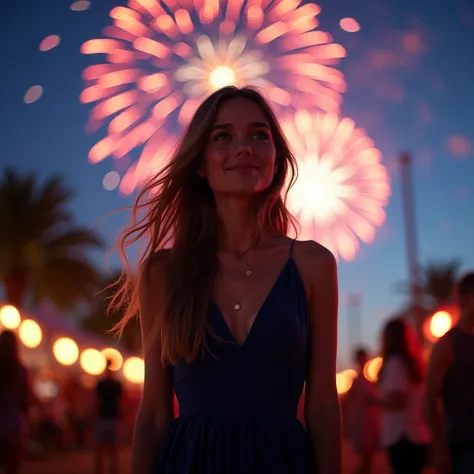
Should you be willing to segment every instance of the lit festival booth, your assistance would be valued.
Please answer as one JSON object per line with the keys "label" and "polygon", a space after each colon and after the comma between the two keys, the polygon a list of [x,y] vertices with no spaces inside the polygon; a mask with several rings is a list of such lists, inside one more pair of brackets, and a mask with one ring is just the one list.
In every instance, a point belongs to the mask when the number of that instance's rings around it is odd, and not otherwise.
{"label": "lit festival booth", "polygon": [[89,388],[95,385],[96,379],[105,372],[107,358],[112,361],[111,369],[116,372],[116,377],[132,392],[140,391],[143,382],[144,372],[143,360],[135,355],[127,352],[119,345],[76,327],[69,321],[61,316],[50,305],[40,305],[34,314],[19,310],[13,306],[0,303],[0,330],[9,329],[15,332],[18,338],[22,359],[27,367],[34,376],[34,391],[39,396],[54,396],[55,385],[62,380],[74,378],[79,379],[82,385]]}

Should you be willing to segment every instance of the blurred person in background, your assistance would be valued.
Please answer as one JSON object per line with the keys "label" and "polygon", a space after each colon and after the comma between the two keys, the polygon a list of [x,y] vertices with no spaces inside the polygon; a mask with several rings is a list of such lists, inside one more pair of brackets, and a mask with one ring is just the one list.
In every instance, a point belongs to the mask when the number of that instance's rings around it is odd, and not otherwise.
{"label": "blurred person in background", "polygon": [[347,394],[345,404],[347,408],[347,427],[349,440],[353,448],[360,460],[355,472],[358,474],[371,474],[373,457],[380,447],[380,410],[378,406],[370,402],[371,398],[376,398],[378,394],[377,386],[366,378],[364,374],[364,368],[369,360],[368,352],[365,348],[360,348],[355,351],[354,357],[357,368],[357,376],[353,381],[351,388]]}
{"label": "blurred person in background", "polygon": [[20,359],[17,339],[13,331],[5,330],[0,335],[0,470],[4,469],[5,474],[16,474],[20,472],[20,467],[24,456],[24,452],[27,435],[27,414],[30,395],[28,380],[28,374]]}
{"label": "blurred person in background", "polygon": [[110,368],[113,362],[108,358],[104,377],[97,383],[96,392],[97,407],[96,412],[97,416],[96,435],[95,464],[95,474],[102,474],[104,470],[105,459],[109,462],[109,470],[110,474],[118,474],[119,470],[119,449],[121,442],[122,420],[122,406],[123,388],[121,383],[115,379],[114,375]]}
{"label": "blurred person in background", "polygon": [[420,348],[415,335],[408,324],[403,319],[392,319],[385,325],[382,335],[382,352],[383,362],[377,378],[381,396],[368,398],[381,408],[381,443],[386,448],[393,474],[420,474],[426,464],[428,446],[432,437],[424,420],[423,409],[424,372]]}
{"label": "blurred person in background", "polygon": [[433,348],[430,360],[426,384],[425,403],[425,408],[428,421],[433,433],[434,460],[436,466],[441,473],[466,474],[474,474],[474,271],[465,275],[459,282],[457,286],[457,297],[460,310],[460,318],[458,324],[444,335]]}

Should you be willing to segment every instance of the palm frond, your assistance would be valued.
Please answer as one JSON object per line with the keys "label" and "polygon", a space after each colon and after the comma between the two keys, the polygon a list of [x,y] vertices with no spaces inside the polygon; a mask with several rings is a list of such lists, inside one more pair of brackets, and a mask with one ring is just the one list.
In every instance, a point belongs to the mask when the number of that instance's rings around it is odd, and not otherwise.
{"label": "palm frond", "polygon": [[54,230],[57,225],[64,224],[69,224],[72,220],[72,214],[66,207],[72,196],[72,191],[65,187],[58,175],[47,180],[42,186],[37,188],[34,201],[32,203],[31,209],[33,216],[33,227],[35,230],[35,237],[38,238],[49,231]]}
{"label": "palm frond", "polygon": [[103,279],[97,271],[88,262],[77,259],[65,257],[59,257],[45,263],[36,276],[35,286],[36,290],[36,297],[39,299],[47,299],[51,301],[59,308],[68,309],[73,307],[78,301],[91,300],[104,285]]}
{"label": "palm frond", "polygon": [[103,245],[102,240],[95,233],[88,229],[82,228],[74,228],[58,235],[54,235],[48,238],[43,242],[43,246],[47,252],[58,253],[62,253],[71,251],[82,251],[88,248],[101,248]]}

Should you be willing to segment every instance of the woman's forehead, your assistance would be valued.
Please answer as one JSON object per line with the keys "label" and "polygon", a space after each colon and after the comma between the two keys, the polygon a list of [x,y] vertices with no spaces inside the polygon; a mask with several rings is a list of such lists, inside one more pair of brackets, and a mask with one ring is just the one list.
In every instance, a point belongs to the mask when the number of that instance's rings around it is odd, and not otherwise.
{"label": "woman's forehead", "polygon": [[254,122],[262,122],[269,124],[267,119],[264,114],[259,105],[250,100],[242,98],[234,98],[226,101],[220,106],[217,112],[215,123],[244,124]]}

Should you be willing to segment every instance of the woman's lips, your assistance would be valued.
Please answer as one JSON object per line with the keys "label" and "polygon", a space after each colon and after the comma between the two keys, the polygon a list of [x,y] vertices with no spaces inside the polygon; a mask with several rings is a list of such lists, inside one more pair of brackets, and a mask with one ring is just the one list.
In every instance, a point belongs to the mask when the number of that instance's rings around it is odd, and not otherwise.
{"label": "woman's lips", "polygon": [[255,171],[259,169],[258,167],[251,163],[240,163],[233,165],[226,169],[230,171],[247,172]]}

